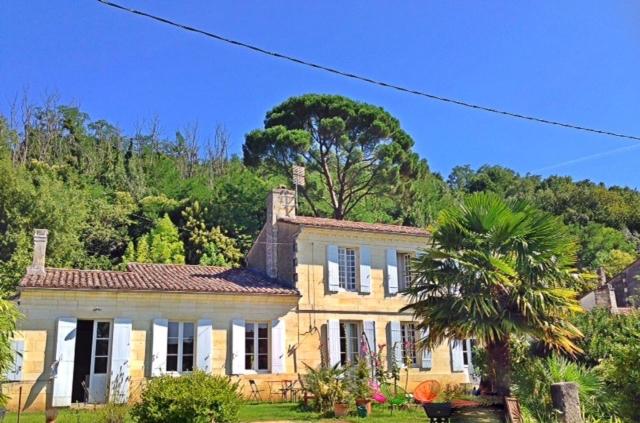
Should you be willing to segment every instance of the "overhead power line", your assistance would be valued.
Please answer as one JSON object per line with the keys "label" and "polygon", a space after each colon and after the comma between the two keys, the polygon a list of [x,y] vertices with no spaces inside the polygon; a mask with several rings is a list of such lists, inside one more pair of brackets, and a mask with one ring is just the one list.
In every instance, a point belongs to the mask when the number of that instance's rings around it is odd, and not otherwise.
{"label": "overhead power line", "polygon": [[158,16],[149,13],[134,9],[106,0],[97,0],[98,2],[111,7],[141,16],[188,31],[200,34],[232,45],[244,48],[266,55],[348,78],[414,95],[473,109],[519,119],[577,130],[636,141],[640,141],[640,136],[631,135],[593,128],[557,121],[476,104],[461,100],[437,95],[377,80],[364,76],[348,72],[331,67],[311,62],[246,43],[232,39],[200,29],[186,25]]}

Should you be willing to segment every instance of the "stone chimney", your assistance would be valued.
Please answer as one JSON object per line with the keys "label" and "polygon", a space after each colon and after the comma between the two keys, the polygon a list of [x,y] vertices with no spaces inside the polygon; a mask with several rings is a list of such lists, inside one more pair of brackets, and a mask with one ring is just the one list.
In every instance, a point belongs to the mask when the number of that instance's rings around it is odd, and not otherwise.
{"label": "stone chimney", "polygon": [[276,188],[267,196],[267,219],[265,227],[266,231],[266,243],[265,247],[266,267],[266,272],[268,276],[274,279],[278,277],[277,265],[278,261],[277,252],[278,243],[277,220],[283,217],[296,217],[295,198],[295,192],[284,188]]}
{"label": "stone chimney", "polygon": [[599,287],[595,291],[595,306],[605,308],[609,310],[613,313],[616,313],[618,308],[614,289],[611,283],[608,284],[606,274],[604,268],[600,267],[597,272],[599,280]]}
{"label": "stone chimney", "polygon": [[34,242],[33,255],[33,260],[32,265],[27,268],[27,275],[45,275],[45,266],[46,250],[48,235],[48,230],[44,229],[35,229],[33,237]]}

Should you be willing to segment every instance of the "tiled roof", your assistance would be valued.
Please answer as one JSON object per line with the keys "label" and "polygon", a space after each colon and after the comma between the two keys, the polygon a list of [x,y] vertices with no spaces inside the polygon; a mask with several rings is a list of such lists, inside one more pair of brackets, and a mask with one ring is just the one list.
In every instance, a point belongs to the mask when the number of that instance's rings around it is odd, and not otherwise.
{"label": "tiled roof", "polygon": [[428,232],[422,228],[407,226],[362,222],[325,218],[301,216],[289,217],[279,218],[279,221],[300,225],[331,229],[350,230],[372,232],[377,232],[406,235],[419,236],[429,236]]}
{"label": "tiled roof", "polygon": [[203,293],[284,295],[299,295],[298,291],[246,269],[233,269],[211,266],[178,265],[164,264],[128,264],[128,271],[83,270],[46,268],[46,275],[27,275],[21,280],[20,288],[37,288],[54,289],[153,291]]}

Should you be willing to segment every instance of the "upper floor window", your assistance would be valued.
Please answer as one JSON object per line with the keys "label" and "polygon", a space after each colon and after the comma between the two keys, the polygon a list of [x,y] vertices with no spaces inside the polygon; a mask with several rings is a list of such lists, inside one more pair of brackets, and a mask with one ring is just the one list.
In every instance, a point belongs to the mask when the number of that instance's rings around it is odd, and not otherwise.
{"label": "upper floor window", "polygon": [[355,362],[359,356],[360,336],[360,330],[358,322],[344,322],[340,321],[340,361],[342,365]]}
{"label": "upper floor window", "polygon": [[406,289],[410,286],[412,280],[411,265],[413,258],[412,254],[406,253],[397,253],[398,273],[398,288],[400,292]]}
{"label": "upper floor window", "polygon": [[400,324],[401,332],[401,337],[402,347],[401,347],[403,363],[407,364],[410,366],[417,366],[418,364],[417,356],[416,351],[416,341],[417,341],[415,325],[414,323],[407,322],[403,322]]}
{"label": "upper floor window", "polygon": [[356,291],[356,250],[352,248],[338,247],[338,254],[339,284],[340,288],[350,291]]}
{"label": "upper floor window", "polygon": [[269,324],[265,322],[245,322],[245,370],[264,371],[269,371]]}
{"label": "upper floor window", "polygon": [[193,370],[194,356],[194,324],[189,322],[178,322],[170,321],[168,324],[167,347],[167,353],[166,370],[170,372],[189,372]]}

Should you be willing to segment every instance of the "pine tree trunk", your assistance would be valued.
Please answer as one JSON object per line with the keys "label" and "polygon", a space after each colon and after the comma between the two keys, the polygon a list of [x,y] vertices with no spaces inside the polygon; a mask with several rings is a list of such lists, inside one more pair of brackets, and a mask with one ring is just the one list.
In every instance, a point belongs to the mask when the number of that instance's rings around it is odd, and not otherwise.
{"label": "pine tree trunk", "polygon": [[489,363],[489,375],[493,390],[499,396],[510,396],[511,376],[511,361],[509,343],[509,338],[503,339],[488,343],[486,347]]}

